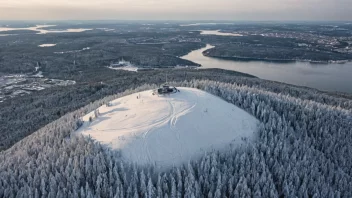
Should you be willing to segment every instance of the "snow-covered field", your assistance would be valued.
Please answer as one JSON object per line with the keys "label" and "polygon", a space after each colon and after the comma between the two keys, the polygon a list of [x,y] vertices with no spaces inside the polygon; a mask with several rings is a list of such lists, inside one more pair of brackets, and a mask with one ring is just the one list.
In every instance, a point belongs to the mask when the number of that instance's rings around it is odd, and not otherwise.
{"label": "snow-covered field", "polygon": [[77,28],[73,29],[65,29],[57,30],[53,29],[51,30],[43,29],[41,28],[54,27],[57,25],[37,25],[33,27],[16,28],[4,27],[0,27],[0,31],[9,31],[24,30],[28,30],[35,31],[39,32],[36,34],[40,34],[57,33],[76,33],[81,32],[93,30],[91,29]]}
{"label": "snow-covered field", "polygon": [[[105,105],[99,108],[99,116],[95,119],[95,112],[91,112],[83,117],[84,125],[76,132],[89,136],[114,149],[120,149],[123,158],[129,161],[140,165],[153,164],[170,166],[181,164],[203,154],[207,151],[223,149],[231,143],[236,146],[244,143],[243,137],[250,142],[254,140],[258,122],[255,118],[243,110],[219,98],[201,90],[190,88],[178,88],[180,92],[163,96],[153,95],[151,90],[134,94],[117,99],[111,102],[109,107]],[[93,120],[90,124],[90,116]]]}
{"label": "snow-covered field", "polygon": [[107,68],[114,70],[122,70],[136,72],[138,71],[138,67],[133,66],[131,65],[127,65],[129,66],[116,67],[108,66]]}
{"label": "snow-covered field", "polygon": [[242,34],[230,33],[224,33],[219,31],[221,30],[201,30],[201,35],[211,35],[226,36],[234,36],[238,37],[239,36],[243,36]]}
{"label": "snow-covered field", "polygon": [[52,47],[57,45],[55,44],[40,44],[42,45],[38,45],[38,47]]}

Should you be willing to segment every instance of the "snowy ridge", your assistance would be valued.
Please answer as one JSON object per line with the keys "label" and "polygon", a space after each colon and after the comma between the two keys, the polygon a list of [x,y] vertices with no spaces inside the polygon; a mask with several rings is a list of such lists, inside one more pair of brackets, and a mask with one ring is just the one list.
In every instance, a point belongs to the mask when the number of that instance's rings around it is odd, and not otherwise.
{"label": "snowy ridge", "polygon": [[214,149],[219,150],[231,143],[239,145],[243,143],[243,138],[250,140],[254,139],[258,121],[253,117],[243,110],[208,93],[196,89],[188,88],[179,88],[180,92],[173,94],[162,96],[153,95],[151,90],[138,93],[123,97],[112,101],[109,105],[103,106],[83,117],[84,125],[77,132],[91,137],[104,144],[108,145],[114,149],[120,149],[123,157],[128,161],[142,165],[153,164],[164,165],[168,166],[181,164]]}

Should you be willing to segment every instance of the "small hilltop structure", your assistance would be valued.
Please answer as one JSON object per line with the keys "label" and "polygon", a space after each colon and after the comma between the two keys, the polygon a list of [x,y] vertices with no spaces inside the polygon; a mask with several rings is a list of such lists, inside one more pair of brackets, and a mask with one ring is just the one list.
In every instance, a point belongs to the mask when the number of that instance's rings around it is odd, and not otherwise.
{"label": "small hilltop structure", "polygon": [[172,94],[175,93],[180,92],[176,87],[172,87],[166,84],[165,85],[161,85],[163,86],[159,88],[155,90],[154,89],[153,95],[157,94],[158,95]]}
{"label": "small hilltop structure", "polygon": [[162,85],[162,86],[155,90],[154,89],[152,95],[160,95],[158,96],[163,95],[176,93],[181,91],[179,90],[175,87],[169,86],[168,83],[167,73],[166,75],[166,79],[165,84]]}

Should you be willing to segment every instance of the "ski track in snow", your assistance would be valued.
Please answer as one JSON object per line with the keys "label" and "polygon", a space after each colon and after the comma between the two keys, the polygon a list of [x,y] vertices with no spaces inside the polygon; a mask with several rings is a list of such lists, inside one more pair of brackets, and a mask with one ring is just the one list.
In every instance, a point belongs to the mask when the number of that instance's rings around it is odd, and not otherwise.
{"label": "ski track in snow", "polygon": [[172,166],[188,162],[196,156],[202,153],[216,149],[220,149],[229,144],[235,139],[237,144],[242,144],[237,139],[244,136],[250,140],[254,139],[254,134],[258,121],[253,117],[241,109],[219,98],[202,91],[190,88],[179,88],[181,92],[163,96],[153,96],[151,91],[147,91],[134,94],[117,99],[111,102],[112,106],[108,107],[103,106],[99,108],[100,116],[91,123],[88,122],[90,116],[94,117],[94,111],[83,117],[85,124],[77,131],[84,135],[88,135],[104,144],[108,145],[114,149],[121,149],[123,158],[132,162],[143,165],[148,164],[157,164],[163,166]]}

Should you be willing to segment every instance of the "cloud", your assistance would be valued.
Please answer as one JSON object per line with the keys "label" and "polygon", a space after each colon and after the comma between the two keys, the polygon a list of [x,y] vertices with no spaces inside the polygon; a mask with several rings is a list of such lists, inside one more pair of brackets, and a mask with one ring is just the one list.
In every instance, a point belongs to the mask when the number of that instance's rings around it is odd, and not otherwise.
{"label": "cloud", "polygon": [[99,0],[24,0],[0,0],[0,18],[3,19],[182,19],[199,20],[203,19],[226,20],[232,20],[236,19],[241,20],[352,20],[352,0]]}

